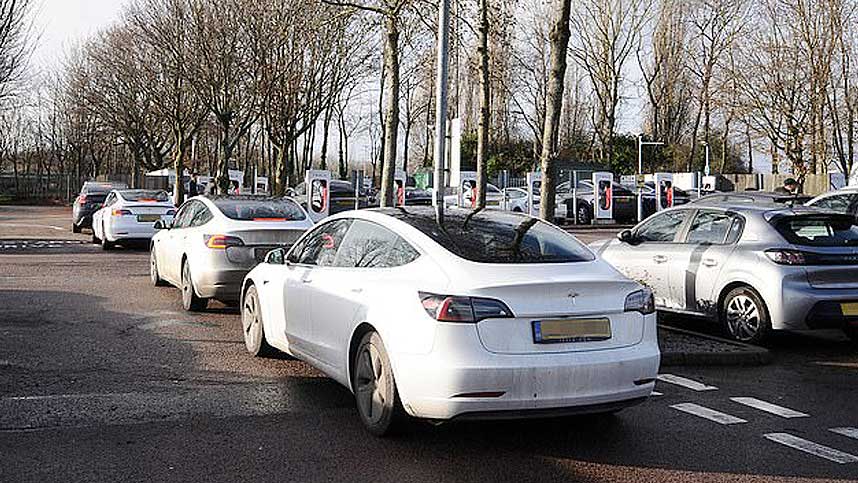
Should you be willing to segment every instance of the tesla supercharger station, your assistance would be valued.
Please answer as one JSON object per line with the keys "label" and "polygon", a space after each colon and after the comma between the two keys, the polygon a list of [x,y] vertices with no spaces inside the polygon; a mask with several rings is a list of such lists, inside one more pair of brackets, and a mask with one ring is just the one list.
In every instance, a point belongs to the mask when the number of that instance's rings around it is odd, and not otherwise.
{"label": "tesla supercharger station", "polygon": [[397,170],[394,175],[394,193],[396,197],[396,207],[402,207],[406,205],[406,194],[405,190],[407,181],[407,176],[406,172],[401,170]]}
{"label": "tesla supercharger station", "polygon": [[459,187],[457,201],[458,207],[472,209],[476,207],[478,195],[477,180],[477,173],[468,171],[459,173]]}
{"label": "tesla supercharger station", "polygon": [[542,176],[541,173],[532,172],[527,174],[527,199],[528,213],[532,216],[539,216],[539,209],[535,202],[537,192],[540,192]]}
{"label": "tesla supercharger station", "polygon": [[595,189],[594,220],[599,221],[613,220],[613,192],[612,188],[613,180],[613,174],[609,172],[595,172],[592,176],[593,185]]}
{"label": "tesla supercharger station", "polygon": [[316,170],[311,170],[306,172],[307,200],[307,208],[311,218],[315,223],[329,216],[330,212],[330,193],[329,188],[332,174],[328,171]]}
{"label": "tesla supercharger station", "polygon": [[654,178],[655,189],[656,189],[655,195],[656,211],[661,211],[673,207],[674,203],[673,178],[673,173],[655,173]]}

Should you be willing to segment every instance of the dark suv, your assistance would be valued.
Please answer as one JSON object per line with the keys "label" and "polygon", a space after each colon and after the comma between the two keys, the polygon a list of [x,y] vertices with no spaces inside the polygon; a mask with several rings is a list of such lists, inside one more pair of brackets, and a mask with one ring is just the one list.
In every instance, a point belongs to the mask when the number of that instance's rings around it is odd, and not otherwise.
{"label": "dark suv", "polygon": [[111,183],[85,182],[78,197],[75,200],[73,204],[73,210],[72,231],[79,234],[83,228],[92,228],[92,216],[97,210],[101,208],[109,192],[115,189],[125,189],[128,187],[123,183]]}

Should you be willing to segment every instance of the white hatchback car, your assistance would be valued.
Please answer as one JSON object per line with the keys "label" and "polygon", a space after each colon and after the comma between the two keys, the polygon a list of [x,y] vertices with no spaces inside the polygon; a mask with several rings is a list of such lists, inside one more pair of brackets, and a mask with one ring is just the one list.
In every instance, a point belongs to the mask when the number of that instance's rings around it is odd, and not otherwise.
{"label": "white hatchback car", "polygon": [[310,230],[291,250],[276,250],[246,277],[242,290],[242,322],[247,349],[256,356],[276,348],[306,361],[353,391],[362,421],[373,434],[386,434],[403,413],[428,420],[481,419],[612,412],[643,401],[652,391],[660,362],[652,292],[624,277],[571,236],[553,225],[527,216],[494,210],[475,212],[456,209],[448,210],[443,227],[436,223],[433,208],[413,207],[342,213]]}
{"label": "white hatchback car", "polygon": [[176,213],[176,208],[165,191],[131,189],[133,190],[113,190],[107,195],[102,208],[93,214],[92,231],[92,243],[100,243],[105,250],[110,250],[119,242],[130,240],[150,240],[156,232],[154,224],[159,221],[170,222]]}

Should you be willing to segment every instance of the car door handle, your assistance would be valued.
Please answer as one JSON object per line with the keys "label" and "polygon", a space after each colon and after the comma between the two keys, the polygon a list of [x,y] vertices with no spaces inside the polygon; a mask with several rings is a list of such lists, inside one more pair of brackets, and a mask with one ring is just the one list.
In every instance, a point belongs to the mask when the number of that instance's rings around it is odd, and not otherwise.
{"label": "car door handle", "polygon": [[668,259],[666,256],[661,255],[657,255],[653,257],[653,261],[656,263],[660,264],[665,263],[669,260]]}
{"label": "car door handle", "polygon": [[302,284],[311,284],[312,282],[312,280],[310,279],[303,279],[301,280]]}
{"label": "car door handle", "polygon": [[702,264],[707,267],[715,267],[719,264],[716,260],[712,259],[704,259],[703,261],[702,259]]}

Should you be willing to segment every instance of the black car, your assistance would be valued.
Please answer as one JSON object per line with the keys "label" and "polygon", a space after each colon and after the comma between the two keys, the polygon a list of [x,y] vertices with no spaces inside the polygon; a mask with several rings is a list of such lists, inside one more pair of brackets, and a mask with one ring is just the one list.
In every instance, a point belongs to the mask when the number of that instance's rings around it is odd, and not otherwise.
{"label": "black car", "polygon": [[73,210],[72,231],[79,234],[83,228],[92,228],[92,215],[101,208],[108,194],[115,189],[126,189],[128,186],[123,183],[113,183],[85,182],[80,193],[73,203]]}
{"label": "black car", "polygon": [[412,187],[407,187],[405,192],[406,206],[431,206],[433,203],[432,193],[426,190]]}

